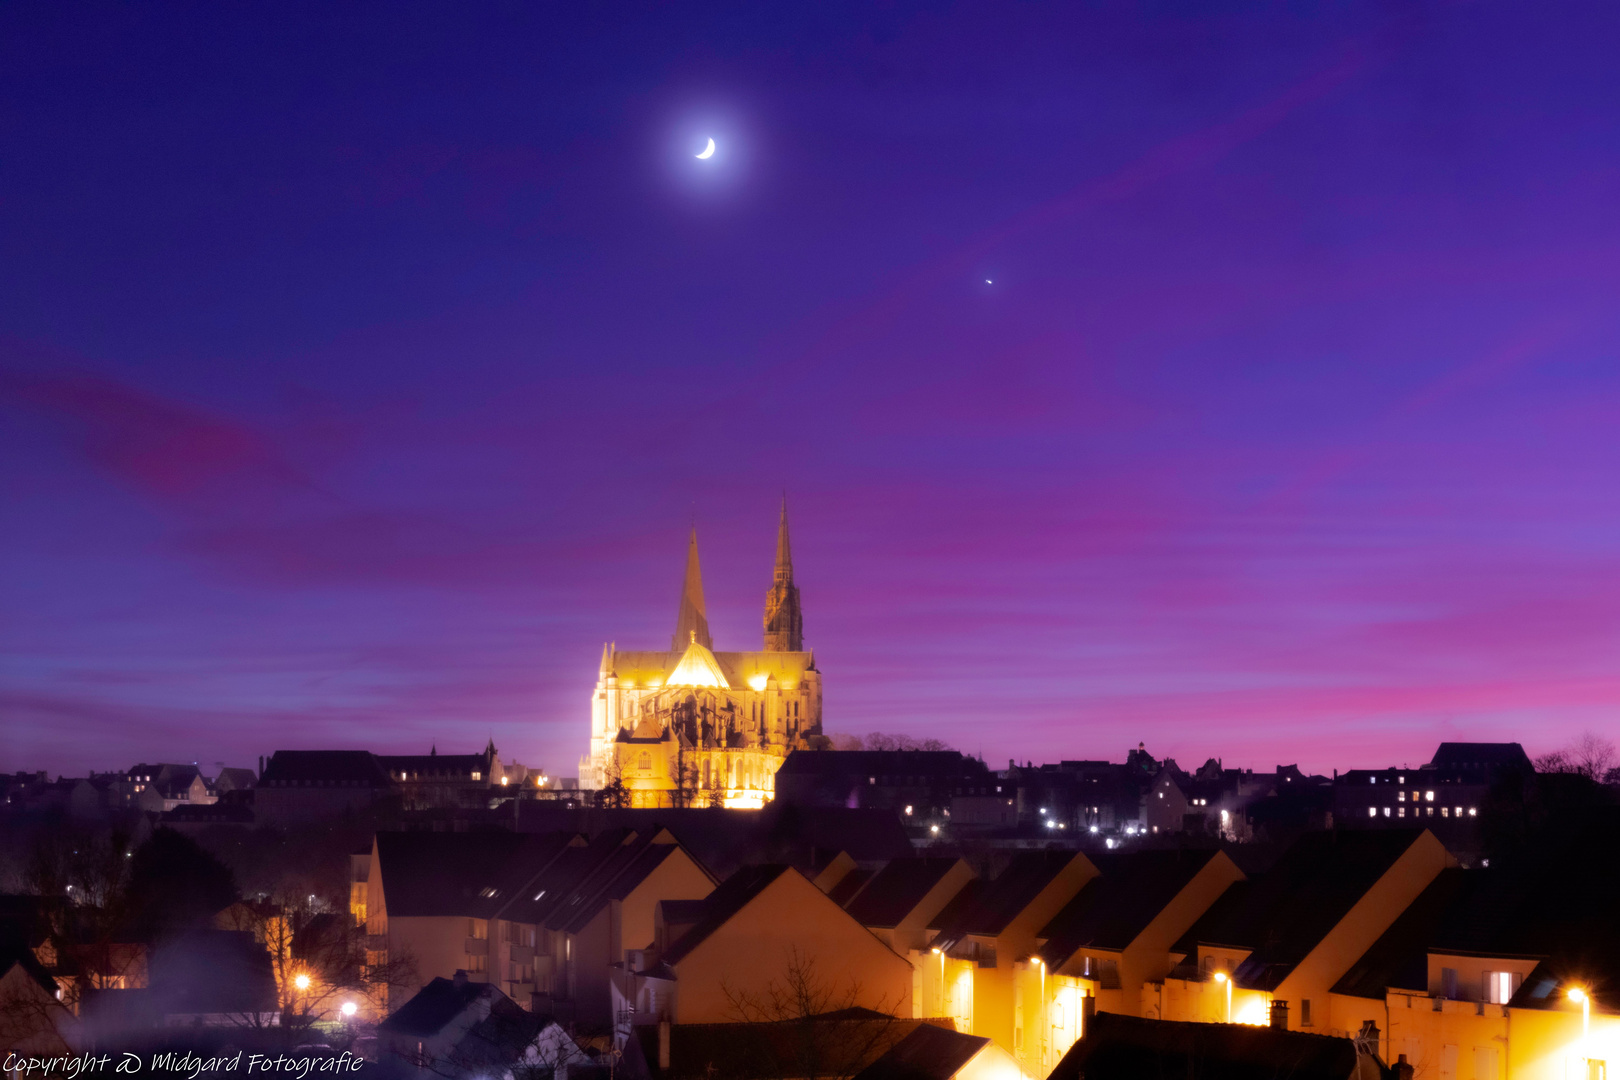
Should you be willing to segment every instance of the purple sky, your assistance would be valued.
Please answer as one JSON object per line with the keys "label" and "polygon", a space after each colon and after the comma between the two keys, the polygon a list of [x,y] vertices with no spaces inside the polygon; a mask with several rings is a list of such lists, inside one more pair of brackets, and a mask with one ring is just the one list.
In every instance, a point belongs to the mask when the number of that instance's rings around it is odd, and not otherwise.
{"label": "purple sky", "polygon": [[926,5],[660,6],[316,4],[106,6],[0,5],[0,767],[76,772],[156,759],[247,764],[279,747],[474,750],[492,735],[506,756],[570,775],[582,749],[600,643],[659,648],[672,627],[687,526],[697,518],[717,648],[757,648],[780,492],[789,492],[807,638],[825,674],[827,729],[936,735],[990,760],[1120,756],[1139,741],[1180,761],[1338,768],[1424,762],[1440,739],[1518,739],[1535,753],[1614,724],[1620,689],[1620,8],[1611,3]]}

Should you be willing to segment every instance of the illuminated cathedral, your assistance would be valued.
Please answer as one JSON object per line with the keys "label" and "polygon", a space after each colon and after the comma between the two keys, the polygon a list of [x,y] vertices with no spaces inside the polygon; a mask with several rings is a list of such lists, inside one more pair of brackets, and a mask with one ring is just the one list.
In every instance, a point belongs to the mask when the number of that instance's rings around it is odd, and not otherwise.
{"label": "illuminated cathedral", "polygon": [[592,706],[590,753],[580,761],[581,786],[613,790],[625,805],[759,807],[773,796],[775,772],[792,748],[824,746],[821,734],[821,675],[804,644],[799,592],[794,582],[785,502],[780,521],[773,581],[766,597],[762,651],[715,653],[707,624],[695,527],[690,538],[674,633],[669,651],[619,651],[613,643],[604,645]]}

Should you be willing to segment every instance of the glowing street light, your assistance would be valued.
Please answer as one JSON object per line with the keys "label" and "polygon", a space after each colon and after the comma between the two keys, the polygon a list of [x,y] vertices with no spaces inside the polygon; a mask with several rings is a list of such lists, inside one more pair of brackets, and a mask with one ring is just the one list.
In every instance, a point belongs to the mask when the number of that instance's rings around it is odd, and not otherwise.
{"label": "glowing street light", "polygon": [[1214,975],[1214,980],[1225,987],[1225,1019],[1227,1023],[1231,1023],[1232,1017],[1232,981],[1225,971],[1216,971]]}
{"label": "glowing street light", "polygon": [[342,1004],[340,1011],[345,1018],[351,1018],[355,1016],[358,1010],[357,1004],[352,1001],[347,1001]]}
{"label": "glowing street light", "polygon": [[1571,1001],[1580,1005],[1582,1010],[1583,1028],[1583,1041],[1589,1034],[1590,1012],[1590,999],[1588,993],[1580,987],[1573,987],[1567,991],[1567,998]]}
{"label": "glowing street light", "polygon": [[294,982],[295,987],[301,991],[308,990],[311,983],[309,976],[301,973],[295,977]]}

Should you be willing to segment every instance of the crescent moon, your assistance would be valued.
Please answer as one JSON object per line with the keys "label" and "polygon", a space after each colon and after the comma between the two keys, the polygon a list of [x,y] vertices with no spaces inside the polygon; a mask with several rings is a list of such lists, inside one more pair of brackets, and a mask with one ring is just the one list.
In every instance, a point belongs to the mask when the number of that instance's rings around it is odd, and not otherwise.
{"label": "crescent moon", "polygon": [[714,154],[716,149],[716,145],[713,138],[709,138],[705,149],[702,152],[695,154],[695,158],[705,160],[711,158]]}

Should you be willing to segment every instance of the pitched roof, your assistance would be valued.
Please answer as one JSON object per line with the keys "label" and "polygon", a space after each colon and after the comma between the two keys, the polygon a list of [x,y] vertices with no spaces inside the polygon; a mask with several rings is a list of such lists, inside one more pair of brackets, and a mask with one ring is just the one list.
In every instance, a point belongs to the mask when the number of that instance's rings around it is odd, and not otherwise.
{"label": "pitched roof", "polygon": [[661,959],[664,964],[674,965],[684,958],[785,873],[793,872],[789,866],[779,864],[742,868],[723,882],[703,901],[702,913],[696,924],[672,944]]}
{"label": "pitched roof", "polygon": [[386,772],[375,755],[367,751],[322,750],[303,751],[278,750],[272,755],[259,782],[260,787],[293,786],[342,786],[387,787],[390,783]]}
{"label": "pitched roof", "polygon": [[436,1034],[463,1012],[468,1005],[488,991],[497,989],[491,984],[466,981],[457,982],[443,977],[435,977],[408,1001],[379,1024],[379,1030],[418,1036],[430,1036]]}
{"label": "pitched roof", "polygon": [[[930,1021],[892,1018],[869,1010],[844,1010],[834,1013],[780,1022],[677,1024],[669,1028],[669,1069],[648,1069],[659,1080],[758,1080],[762,1077],[845,1076],[858,1072],[916,1029]],[[658,1060],[659,1028],[649,1024],[633,1028],[643,1058],[654,1066]]]}
{"label": "pitched roof", "polygon": [[1138,1080],[1142,1077],[1196,1075],[1204,1080],[1252,1080],[1256,1077],[1288,1077],[1292,1080],[1346,1080],[1357,1066],[1357,1052],[1351,1039],[1235,1024],[1162,1021],[1098,1012],[1084,1038],[1074,1043],[1046,1080]]}
{"label": "pitched roof", "polygon": [[784,761],[777,776],[876,776],[880,778],[911,776],[933,779],[953,780],[965,775],[982,776],[987,772],[983,763],[955,751],[914,751],[910,750],[878,751],[794,750]]}
{"label": "pitched roof", "polygon": [[1200,850],[1146,851],[1096,856],[1092,859],[1100,871],[1036,936],[1046,940],[1038,954],[1052,970],[1062,965],[1079,949],[1087,946],[1107,950],[1124,950],[1216,855],[1216,850]]}
{"label": "pitched roof", "polygon": [[697,640],[695,634],[685,649],[680,659],[663,681],[667,687],[710,687],[722,689],[730,689],[728,681],[713,653],[701,642]]}
{"label": "pitched roof", "polygon": [[1521,744],[1516,742],[1496,743],[1462,742],[1441,742],[1429,764],[1437,768],[1463,768],[1518,769],[1529,772],[1532,768],[1532,763]]}
{"label": "pitched roof", "polygon": [[488,1000],[490,1013],[472,1026],[457,1043],[453,1056],[457,1064],[464,1067],[510,1060],[520,1054],[547,1021],[524,1010],[492,984],[436,977],[379,1025],[379,1033],[421,1038],[436,1036],[482,998]]}
{"label": "pitched roof", "polygon": [[580,843],[576,833],[518,834],[503,832],[460,833],[380,832],[376,837],[378,856],[374,871],[381,874],[387,911],[394,916],[457,916],[488,918],[519,896],[531,880],[570,846]]}
{"label": "pitched roof", "polygon": [[921,858],[892,859],[867,882],[865,887],[848,902],[846,909],[856,920],[869,927],[891,928],[898,925],[944,877],[959,860],[945,857]]}
{"label": "pitched roof", "polygon": [[922,1022],[890,1050],[856,1075],[855,1080],[949,1080],[990,1043],[990,1038],[959,1033],[950,1028]]}
{"label": "pitched roof", "polygon": [[998,935],[1021,912],[1066,868],[1076,859],[1085,857],[1073,851],[1019,853],[999,876],[975,889],[965,889],[933,920],[933,927],[939,930],[934,946],[947,950],[969,934]]}
{"label": "pitched roof", "polygon": [[1250,950],[1250,954],[1233,975],[1239,986],[1272,991],[1424,833],[1422,829],[1355,830],[1308,833],[1292,846],[1269,872],[1252,881],[1237,903],[1220,904],[1220,918],[1199,920],[1195,942]]}
{"label": "pitched roof", "polygon": [[1427,987],[1427,946],[1447,916],[1455,914],[1459,899],[1478,883],[1479,873],[1458,868],[1446,868],[1436,878],[1345,973],[1332,988],[1332,993],[1383,1000],[1391,987],[1424,991]]}
{"label": "pitched roof", "polygon": [[873,871],[857,868],[846,873],[826,894],[841,907],[846,907],[849,903],[873,877]]}

